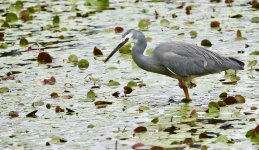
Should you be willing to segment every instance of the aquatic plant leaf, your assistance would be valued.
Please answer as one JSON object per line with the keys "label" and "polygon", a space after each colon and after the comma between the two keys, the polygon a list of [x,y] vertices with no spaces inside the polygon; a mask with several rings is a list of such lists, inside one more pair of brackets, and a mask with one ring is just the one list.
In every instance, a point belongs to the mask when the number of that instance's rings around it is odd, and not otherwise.
{"label": "aquatic plant leaf", "polygon": [[7,13],[5,21],[8,23],[10,23],[18,21],[18,17],[15,13],[9,12],[11,13]]}
{"label": "aquatic plant leaf", "polygon": [[78,63],[78,68],[82,70],[87,69],[89,67],[89,63],[88,60],[84,59],[81,59]]}

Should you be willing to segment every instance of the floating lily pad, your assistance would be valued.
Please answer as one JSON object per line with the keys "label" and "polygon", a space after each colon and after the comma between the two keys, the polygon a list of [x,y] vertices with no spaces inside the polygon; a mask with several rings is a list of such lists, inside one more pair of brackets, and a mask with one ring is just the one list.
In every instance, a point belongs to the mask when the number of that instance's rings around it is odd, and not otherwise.
{"label": "floating lily pad", "polygon": [[131,53],[131,44],[130,43],[123,46],[123,47],[119,49],[119,52],[123,54],[127,54]]}
{"label": "floating lily pad", "polygon": [[119,86],[121,84],[118,82],[113,80],[109,80],[109,83],[106,85],[111,86]]}
{"label": "floating lily pad", "polygon": [[68,62],[76,64],[78,63],[78,58],[75,54],[71,54],[68,58]]}
{"label": "floating lily pad", "polygon": [[52,58],[49,53],[45,52],[42,52],[38,54],[37,61],[42,64],[48,63],[52,63]]}
{"label": "floating lily pad", "polygon": [[59,27],[60,20],[59,16],[55,15],[53,18],[52,23],[54,27]]}
{"label": "floating lily pad", "polygon": [[204,46],[211,47],[212,45],[212,43],[207,39],[205,39],[201,41],[201,45]]}
{"label": "floating lily pad", "polygon": [[165,20],[164,18],[160,20],[160,25],[163,27],[167,27],[171,24],[170,23],[166,18]]}
{"label": "floating lily pad", "polygon": [[89,67],[89,63],[88,60],[84,59],[81,59],[78,63],[78,68],[82,70],[87,69]]}
{"label": "floating lily pad", "polygon": [[138,24],[139,29],[143,31],[149,30],[148,29],[151,23],[149,19],[141,19]]}
{"label": "floating lily pad", "polygon": [[190,31],[190,35],[192,39],[196,38],[198,33],[195,31]]}
{"label": "floating lily pad", "polygon": [[20,39],[20,45],[21,47],[25,47],[28,46],[29,43],[27,39],[23,37]]}
{"label": "floating lily pad", "polygon": [[10,23],[18,21],[18,17],[15,13],[9,12],[11,13],[7,13],[5,21],[8,23]]}
{"label": "floating lily pad", "polygon": [[253,23],[259,23],[259,17],[253,17],[253,19],[252,17],[250,21]]}

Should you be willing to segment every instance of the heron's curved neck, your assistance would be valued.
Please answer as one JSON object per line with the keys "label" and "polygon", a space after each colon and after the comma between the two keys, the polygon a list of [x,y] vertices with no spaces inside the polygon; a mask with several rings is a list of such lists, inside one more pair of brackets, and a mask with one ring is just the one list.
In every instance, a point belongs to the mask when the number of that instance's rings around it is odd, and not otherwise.
{"label": "heron's curved neck", "polygon": [[132,56],[135,63],[141,68],[148,71],[152,71],[152,68],[156,62],[150,57],[152,56],[146,56],[143,54],[147,46],[147,43],[145,39],[141,39],[143,40],[137,40],[139,41],[135,42],[132,50]]}

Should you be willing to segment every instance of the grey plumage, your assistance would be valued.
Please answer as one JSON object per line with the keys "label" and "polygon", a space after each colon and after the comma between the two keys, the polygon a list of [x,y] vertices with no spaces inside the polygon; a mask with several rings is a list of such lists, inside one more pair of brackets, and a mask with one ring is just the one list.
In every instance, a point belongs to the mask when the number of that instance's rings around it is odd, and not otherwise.
{"label": "grey plumage", "polygon": [[179,80],[179,86],[184,89],[185,95],[189,100],[189,96],[187,88],[185,84],[186,81],[191,81],[192,78],[209,74],[216,73],[229,69],[242,70],[244,69],[244,63],[234,58],[230,57],[225,57],[201,47],[181,42],[167,42],[159,44],[154,50],[151,56],[147,56],[143,55],[147,45],[146,39],[143,33],[137,30],[127,30],[123,35],[124,41],[116,47],[113,51],[107,58],[105,62],[124,44],[132,37],[134,45],[132,51],[132,55],[133,59],[138,66],[143,69],[148,71],[157,73],[169,76],[175,78]]}

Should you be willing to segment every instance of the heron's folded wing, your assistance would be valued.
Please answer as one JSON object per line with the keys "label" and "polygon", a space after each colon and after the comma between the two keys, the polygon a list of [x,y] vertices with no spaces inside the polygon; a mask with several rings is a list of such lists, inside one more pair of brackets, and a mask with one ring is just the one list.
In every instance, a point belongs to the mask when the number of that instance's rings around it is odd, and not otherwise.
{"label": "heron's folded wing", "polygon": [[185,77],[193,75],[199,76],[219,72],[221,71],[221,69],[213,67],[214,66],[208,66],[208,64],[207,60],[202,57],[191,57],[183,56],[175,54],[167,54],[169,55],[165,55],[163,59],[160,61],[163,61],[163,65],[172,72],[180,76]]}

